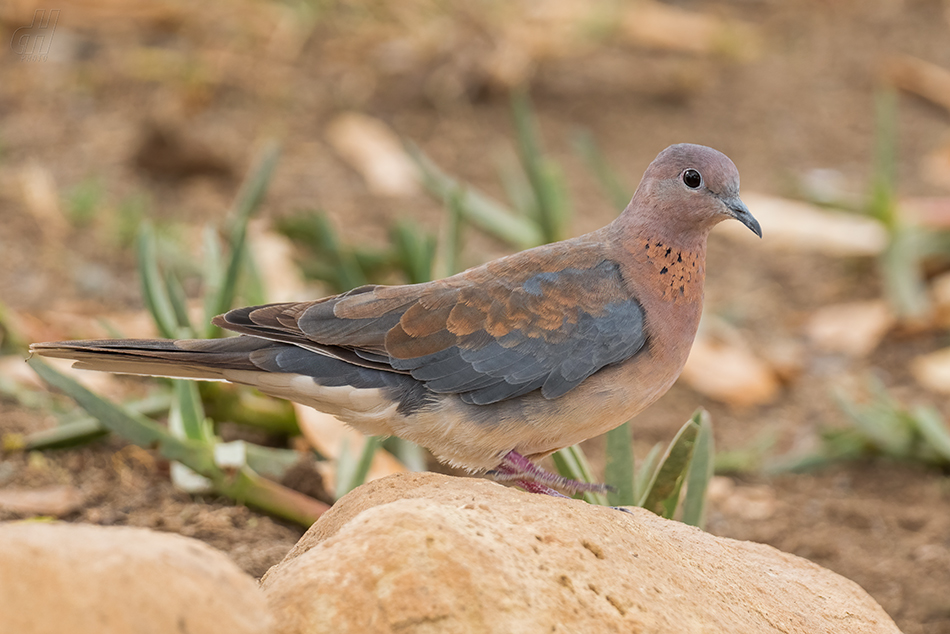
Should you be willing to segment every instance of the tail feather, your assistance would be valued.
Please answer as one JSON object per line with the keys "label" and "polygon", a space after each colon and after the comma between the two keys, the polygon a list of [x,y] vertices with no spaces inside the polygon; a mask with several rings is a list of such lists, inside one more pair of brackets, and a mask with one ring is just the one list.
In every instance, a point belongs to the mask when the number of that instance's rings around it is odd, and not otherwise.
{"label": "tail feather", "polygon": [[376,435],[392,435],[391,422],[433,405],[435,397],[423,384],[407,374],[353,364],[336,357],[306,348],[251,336],[240,335],[232,338],[201,340],[94,340],[38,343],[31,346],[31,352],[44,356],[73,360],[73,368],[128,374],[199,380],[224,381],[255,387],[266,394],[302,403],[334,415],[367,434]]}
{"label": "tail feather", "polygon": [[204,380],[225,380],[224,370],[258,370],[249,357],[252,352],[280,344],[253,337],[238,336],[230,338],[206,340],[172,340],[154,339],[94,340],[40,343],[31,345],[30,351],[45,357],[65,358],[75,361],[73,368],[128,374]]}

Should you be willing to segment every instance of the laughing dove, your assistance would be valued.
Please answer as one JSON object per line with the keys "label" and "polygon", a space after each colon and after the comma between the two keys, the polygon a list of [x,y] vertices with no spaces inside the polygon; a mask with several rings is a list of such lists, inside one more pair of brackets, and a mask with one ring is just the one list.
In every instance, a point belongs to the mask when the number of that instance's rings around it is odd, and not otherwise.
{"label": "laughing dove", "polygon": [[552,486],[576,490],[593,488],[541,470],[533,461],[616,427],[654,402],[670,388],[684,366],[701,317],[707,236],[714,225],[727,218],[737,219],[761,237],[761,228],[739,197],[739,173],[731,160],[717,150],[682,143],[665,149],[650,165],[630,203],[616,221],[592,233],[507,256],[442,280],[403,286],[370,285],[314,301],[283,303],[236,309],[214,319],[214,323],[241,336],[210,340],[101,340],[33,344],[31,352],[74,360],[77,368],[125,373],[226,381],[252,386],[267,394],[296,401],[334,415],[367,435],[396,435],[427,448],[440,460],[473,471],[487,471],[531,491],[553,493]]}

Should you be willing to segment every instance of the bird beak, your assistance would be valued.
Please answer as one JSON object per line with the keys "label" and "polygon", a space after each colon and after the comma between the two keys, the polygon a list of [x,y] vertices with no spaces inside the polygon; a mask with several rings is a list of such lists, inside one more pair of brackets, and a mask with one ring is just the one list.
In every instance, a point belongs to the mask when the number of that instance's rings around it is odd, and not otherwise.
{"label": "bird beak", "polygon": [[732,216],[747,227],[761,238],[762,232],[759,222],[753,217],[751,213],[742,201],[737,196],[723,199],[723,201]]}

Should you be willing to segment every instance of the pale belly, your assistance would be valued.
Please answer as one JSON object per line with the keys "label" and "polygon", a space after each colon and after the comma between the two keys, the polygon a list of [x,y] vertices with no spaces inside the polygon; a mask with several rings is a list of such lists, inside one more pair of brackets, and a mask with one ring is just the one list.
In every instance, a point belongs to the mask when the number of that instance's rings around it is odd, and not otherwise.
{"label": "pale belly", "polygon": [[635,360],[602,370],[559,399],[549,400],[537,393],[509,402],[504,401],[490,406],[470,405],[453,396],[445,397],[439,406],[428,412],[419,412],[409,419],[395,419],[391,422],[393,434],[424,446],[442,461],[475,471],[494,468],[510,450],[528,457],[538,458],[609,431],[635,416],[662,396],[674,382],[682,367],[682,361],[670,359],[673,363],[658,364],[645,349]]}

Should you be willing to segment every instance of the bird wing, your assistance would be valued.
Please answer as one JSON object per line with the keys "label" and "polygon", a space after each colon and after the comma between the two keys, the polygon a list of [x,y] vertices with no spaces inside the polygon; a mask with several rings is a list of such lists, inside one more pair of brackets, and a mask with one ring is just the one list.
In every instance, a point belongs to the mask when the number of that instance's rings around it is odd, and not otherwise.
{"label": "bird wing", "polygon": [[570,241],[516,254],[443,280],[408,286],[364,286],[344,294],[312,302],[238,309],[218,318],[218,325],[243,333],[288,342],[367,367],[407,373],[437,393],[454,393],[470,404],[490,404],[540,389],[545,399],[560,397],[603,367],[623,361],[636,353],[645,344],[644,313],[641,304],[626,290],[618,264],[604,257],[602,249]]}

